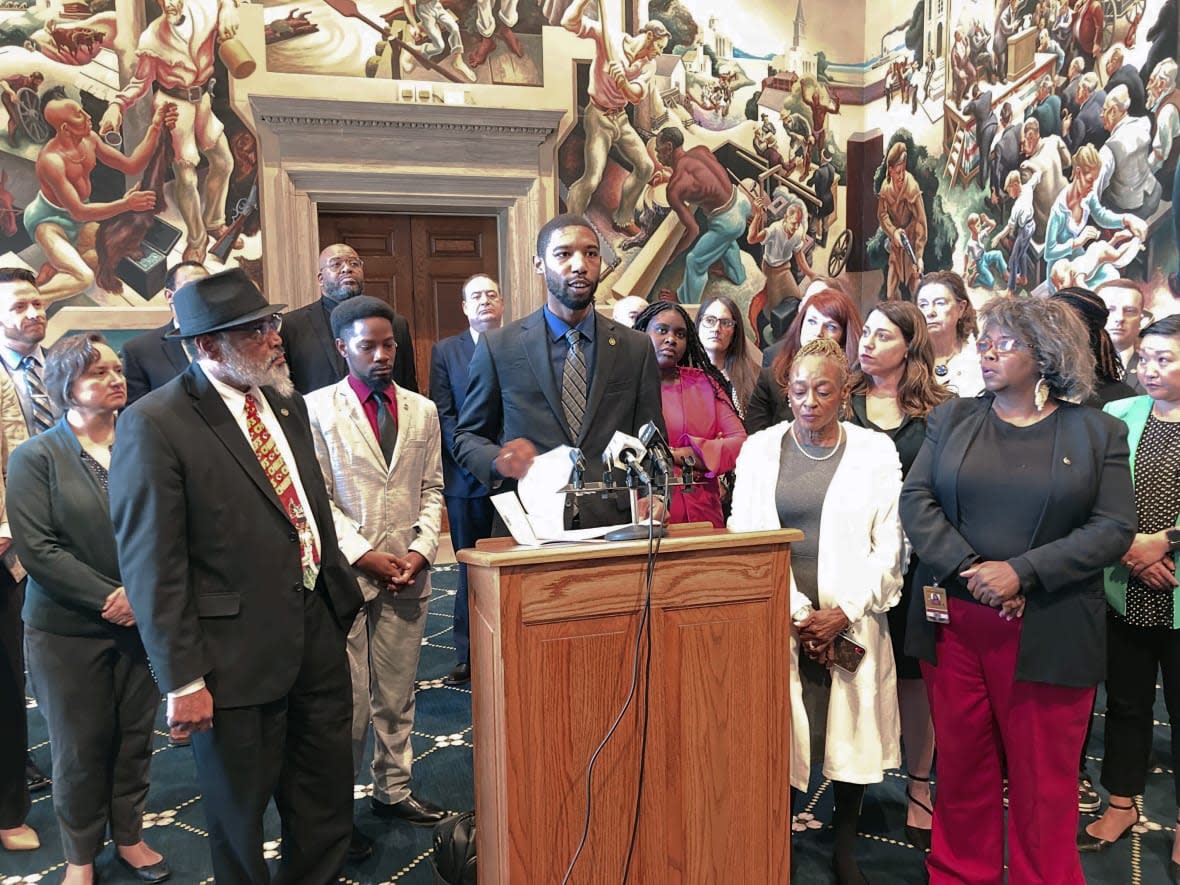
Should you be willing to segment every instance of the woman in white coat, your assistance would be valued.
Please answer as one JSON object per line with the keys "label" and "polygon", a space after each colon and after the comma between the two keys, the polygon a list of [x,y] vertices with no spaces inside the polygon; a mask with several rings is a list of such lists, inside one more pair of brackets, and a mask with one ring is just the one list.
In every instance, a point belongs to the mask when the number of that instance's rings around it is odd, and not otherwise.
{"label": "woman in white coat", "polygon": [[[798,663],[791,671],[793,748],[792,788],[806,790],[813,761],[821,759],[823,775],[834,781],[833,864],[837,883],[864,883],[855,858],[855,840],[865,785],[882,781],[884,770],[900,765],[899,732],[895,666],[885,613],[900,600],[903,541],[897,510],[901,481],[897,451],[888,436],[838,420],[849,393],[849,367],[843,349],[832,340],[818,339],[801,347],[790,367],[787,392],[795,420],[778,424],[749,437],[738,459],[730,529],[740,531],[793,527],[803,529],[806,538],[792,548],[791,612],[794,625],[789,653]],[[833,641],[842,633],[866,649],[854,674],[833,665]],[[769,481],[768,465],[776,466]]]}

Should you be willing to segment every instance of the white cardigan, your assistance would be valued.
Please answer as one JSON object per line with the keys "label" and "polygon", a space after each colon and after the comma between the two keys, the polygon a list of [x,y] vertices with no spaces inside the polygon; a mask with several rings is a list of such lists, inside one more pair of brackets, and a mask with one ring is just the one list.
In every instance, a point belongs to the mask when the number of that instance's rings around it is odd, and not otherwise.
{"label": "white cardigan", "polygon": [[[900,766],[900,731],[895,666],[885,613],[900,600],[904,539],[897,511],[901,484],[900,464],[893,442],[884,434],[842,422],[847,446],[830,484],[821,512],[817,581],[821,609],[839,606],[850,620],[849,634],[867,649],[866,655],[855,675],[833,667],[823,774],[834,780],[865,784],[883,781],[883,770]],[[780,528],[775,498],[783,438],[791,424],[784,422],[750,436],[738,457],[729,529],[737,532]],[[790,644],[793,747],[791,777],[793,787],[806,791],[810,775],[810,734],[797,665],[799,651],[797,631],[792,630]],[[809,604],[805,596],[797,589],[791,574],[791,613]]]}

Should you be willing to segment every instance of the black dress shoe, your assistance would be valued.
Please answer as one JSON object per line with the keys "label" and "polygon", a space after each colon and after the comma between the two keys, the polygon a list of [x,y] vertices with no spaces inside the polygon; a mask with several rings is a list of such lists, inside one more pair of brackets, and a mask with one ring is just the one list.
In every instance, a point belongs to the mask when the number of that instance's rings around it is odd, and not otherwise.
{"label": "black dress shoe", "polygon": [[346,856],[347,861],[353,863],[360,862],[370,857],[374,851],[374,842],[354,825]]}
{"label": "black dress shoe", "polygon": [[446,685],[454,686],[463,685],[469,683],[471,678],[470,663],[460,663],[444,677],[442,681]]}
{"label": "black dress shoe", "polygon": [[1175,883],[1180,883],[1180,863],[1178,863],[1169,859],[1169,864],[1168,871],[1170,880]]}
{"label": "black dress shoe", "polygon": [[185,748],[191,746],[191,739],[187,736],[178,738],[172,737],[170,734],[167,741],[167,746],[170,748]]}
{"label": "black dress shoe", "polygon": [[134,875],[137,880],[150,885],[168,880],[172,874],[167,862],[163,859],[155,863],[139,867],[134,866],[121,855],[117,855],[119,862]]}
{"label": "black dress shoe", "polygon": [[30,793],[42,791],[48,788],[52,782],[50,778],[41,771],[33,759],[31,755],[27,755],[25,767],[27,783],[27,786]]}
{"label": "black dress shoe", "polygon": [[449,817],[454,816],[455,812],[444,809],[411,794],[399,802],[391,804],[383,802],[375,798],[371,798],[371,808],[374,815],[384,819],[401,819],[418,826],[433,826]]}

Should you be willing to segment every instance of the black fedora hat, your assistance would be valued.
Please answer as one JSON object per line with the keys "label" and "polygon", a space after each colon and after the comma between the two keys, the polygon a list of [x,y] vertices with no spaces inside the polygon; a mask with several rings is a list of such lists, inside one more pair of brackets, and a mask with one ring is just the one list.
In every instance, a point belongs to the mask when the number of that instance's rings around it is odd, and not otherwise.
{"label": "black fedora hat", "polygon": [[247,324],[279,312],[288,305],[269,303],[243,270],[235,267],[206,277],[190,281],[178,289],[172,298],[178,328],[168,333],[165,338],[190,338]]}

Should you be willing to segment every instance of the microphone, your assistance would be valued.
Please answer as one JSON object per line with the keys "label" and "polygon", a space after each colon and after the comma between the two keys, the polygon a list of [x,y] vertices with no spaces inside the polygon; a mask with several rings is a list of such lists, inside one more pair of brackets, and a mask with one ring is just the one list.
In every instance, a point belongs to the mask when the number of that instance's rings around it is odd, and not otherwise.
{"label": "microphone", "polygon": [[642,485],[650,485],[650,479],[644,470],[640,462],[647,452],[646,448],[639,440],[620,431],[616,431],[611,438],[604,453],[604,461],[608,454],[615,465],[628,471],[629,475],[634,475]]}
{"label": "microphone", "polygon": [[580,448],[575,448],[570,451],[569,456],[572,463],[572,472],[571,485],[574,490],[580,490],[584,488],[584,475],[586,468],[586,459]]}
{"label": "microphone", "polygon": [[671,457],[670,449],[658,427],[650,420],[639,429],[639,440],[647,449],[647,453],[654,466],[654,472],[667,476],[671,475],[670,461]]}
{"label": "microphone", "polygon": [[603,498],[608,498],[615,487],[614,479],[612,470],[613,464],[613,460],[610,452],[604,451],[601,458],[602,468],[602,480],[604,488],[602,495]]}

